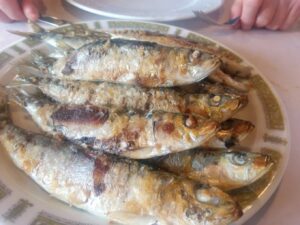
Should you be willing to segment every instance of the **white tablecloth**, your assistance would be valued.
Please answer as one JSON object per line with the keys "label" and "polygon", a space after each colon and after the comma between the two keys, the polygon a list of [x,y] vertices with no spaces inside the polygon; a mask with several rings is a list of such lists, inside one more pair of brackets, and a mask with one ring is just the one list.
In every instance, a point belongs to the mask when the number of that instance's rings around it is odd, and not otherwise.
{"label": "white tablecloth", "polygon": [[[292,146],[289,164],[284,177],[277,191],[268,202],[246,225],[300,225],[300,219],[300,148],[300,117],[298,117],[300,109],[300,26],[293,31],[285,32],[275,32],[263,30],[253,30],[249,32],[231,30],[225,27],[210,26],[206,23],[202,22],[198,19],[192,19],[190,20],[170,22],[170,24],[192,30],[198,32],[214,39],[226,45],[230,48],[238,52],[242,56],[256,66],[272,83],[285,105],[290,122]],[[58,0],[46,0],[47,9],[47,14],[71,21],[81,21],[97,19],[103,19],[103,17],[84,12]],[[9,33],[5,30],[24,30],[28,29],[26,23],[5,24],[0,24],[0,45],[2,49],[20,38]]]}

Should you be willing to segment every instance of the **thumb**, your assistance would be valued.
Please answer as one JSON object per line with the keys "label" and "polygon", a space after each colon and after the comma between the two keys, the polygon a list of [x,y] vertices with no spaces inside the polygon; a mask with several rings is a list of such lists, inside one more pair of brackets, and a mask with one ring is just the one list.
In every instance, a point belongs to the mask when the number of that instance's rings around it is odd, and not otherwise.
{"label": "thumb", "polygon": [[40,15],[39,16],[39,11],[36,5],[35,4],[34,0],[23,0],[22,3],[22,5],[23,11],[26,17],[30,20],[34,21],[38,19]]}

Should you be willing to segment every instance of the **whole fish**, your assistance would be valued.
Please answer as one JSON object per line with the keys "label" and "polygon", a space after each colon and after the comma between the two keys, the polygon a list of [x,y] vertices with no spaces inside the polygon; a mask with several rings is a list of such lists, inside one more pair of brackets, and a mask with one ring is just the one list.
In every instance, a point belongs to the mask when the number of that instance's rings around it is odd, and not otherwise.
{"label": "whole fish", "polygon": [[217,69],[220,65],[220,60],[213,55],[199,50],[195,50],[187,48],[175,48],[148,42],[118,39],[109,39],[107,40],[102,39],[85,45],[77,49],[68,49],[68,54],[64,57],[59,58],[50,66],[47,62],[46,66],[42,64],[38,66],[44,69],[55,77],[60,79],[75,80],[107,81],[117,83],[133,84],[148,87],[167,87],[184,85],[200,81],[205,78]]}
{"label": "whole fish", "polygon": [[210,54],[197,50],[182,48],[175,48],[158,45],[160,44],[139,41],[116,39],[102,41],[101,40],[84,46],[74,51],[67,56],[59,59],[48,71],[55,76],[61,79],[88,80],[108,81],[117,83],[136,84],[147,87],[167,87],[184,85],[200,81],[205,78],[213,72],[219,67],[220,63],[219,59]]}
{"label": "whole fish", "polygon": [[235,151],[208,149],[195,149],[186,151],[152,159],[148,161],[151,165],[155,165],[165,170],[191,179],[203,183],[209,184],[218,187],[223,190],[229,190],[238,188],[249,185],[257,180],[267,173],[271,169],[274,164],[270,156],[264,154],[244,151]]}
{"label": "whole fish", "polygon": [[83,46],[83,45],[98,41],[100,39],[117,39],[134,40],[155,43],[165,46],[198,49],[219,56],[222,62],[221,69],[225,72],[238,77],[248,78],[251,74],[251,69],[224,56],[223,51],[219,51],[218,48],[207,44],[207,42],[197,42],[181,37],[153,32],[137,30],[125,30],[108,32],[96,30],[92,30],[80,24],[71,25],[62,29],[46,30],[35,23],[30,23],[34,33],[15,31],[9,31],[15,34],[21,36],[37,40],[41,40],[53,46],[58,50],[67,51],[71,49],[77,49]]}
{"label": "whole fish", "polygon": [[22,170],[40,186],[52,196],[71,205],[84,210],[98,216],[105,216],[109,219],[124,224],[147,225],[188,225],[192,224],[203,225],[227,225],[238,219],[242,214],[240,207],[226,194],[217,188],[204,185],[160,171],[155,170],[149,167],[134,161],[116,158],[110,155],[100,155],[96,160],[82,155],[80,147],[68,143],[58,142],[42,135],[30,134],[10,124],[5,124],[1,120],[0,129],[0,143],[11,158],[15,165]]}
{"label": "whole fish", "polygon": [[112,108],[87,105],[63,105],[55,102],[51,102],[43,97],[33,95],[14,89],[10,89],[11,95],[14,95],[15,101],[27,110],[33,119],[42,130],[51,134],[62,136],[85,147],[89,147],[95,150],[93,154],[97,154],[102,151],[125,156],[131,158],[147,158],[190,149],[200,145],[213,136],[218,131],[219,123],[215,121],[193,116],[173,113],[154,112],[150,114],[144,114],[120,111]]}
{"label": "whole fish", "polygon": [[156,89],[147,89],[138,87],[104,82],[76,81],[59,80],[40,76],[28,75],[20,74],[14,80],[14,82],[19,82],[21,85],[32,84],[36,86],[46,95],[63,104],[89,104],[97,106],[112,106],[121,109],[131,109],[141,111],[158,111],[187,114],[192,114],[219,121],[223,121],[229,118],[248,103],[247,95],[221,94],[204,93],[200,94],[187,94],[173,90],[164,88]]}
{"label": "whole fish", "polygon": [[[213,45],[209,45],[205,42],[195,42],[181,37],[144,31],[136,31],[132,30],[122,31],[114,31],[110,33],[101,31],[91,30],[83,26],[77,25],[70,26],[61,31],[54,30],[50,31],[45,30],[36,24],[31,24],[35,33],[12,31],[12,33],[34,39],[42,40],[55,47],[57,50],[66,54],[74,49],[78,49],[84,45],[98,41],[99,39],[104,40],[118,39],[140,41],[159,44],[160,45],[175,48],[180,48],[197,49],[202,52],[208,52],[219,57],[221,61],[221,65],[219,69],[209,77],[213,80],[238,90],[246,92],[250,90],[252,86],[251,82],[249,78],[251,75],[251,68],[235,61],[230,59],[225,53]],[[40,61],[39,67],[47,68],[48,64],[46,58]],[[238,79],[234,78],[238,76]]]}

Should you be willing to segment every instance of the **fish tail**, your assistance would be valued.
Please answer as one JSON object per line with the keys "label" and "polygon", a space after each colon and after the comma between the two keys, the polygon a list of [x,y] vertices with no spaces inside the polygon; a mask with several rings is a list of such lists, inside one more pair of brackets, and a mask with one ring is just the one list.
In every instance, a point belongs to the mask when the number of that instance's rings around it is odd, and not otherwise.
{"label": "fish tail", "polygon": [[29,23],[31,27],[32,30],[36,33],[41,33],[39,34],[43,33],[46,33],[47,31],[43,28],[40,26],[35,22],[30,21]]}
{"label": "fish tail", "polygon": [[12,87],[14,88],[9,88],[7,89],[7,93],[9,101],[12,101],[16,103],[22,107],[26,106],[28,101],[29,96],[24,89],[20,88]]}
{"label": "fish tail", "polygon": [[46,103],[50,103],[52,101],[46,97],[45,96],[43,93],[36,88],[34,89],[26,89],[26,87],[12,87],[7,89],[8,90],[7,92],[9,101],[14,102],[23,108],[26,108],[31,105],[31,106],[35,105],[37,106],[42,105]]}
{"label": "fish tail", "polygon": [[34,67],[31,70],[33,71],[35,67],[35,71],[40,70],[40,71],[49,72],[49,68],[51,68],[53,64],[56,60],[57,59],[47,56],[41,52],[39,51],[32,51],[31,55],[32,59],[31,63],[28,66]]}
{"label": "fish tail", "polygon": [[33,39],[36,40],[42,40],[44,35],[48,32],[47,31],[41,27],[36,23],[32,22],[30,22],[31,27],[34,32],[25,32],[12,30],[8,30],[8,32],[13,34],[27,38]]}
{"label": "fish tail", "polygon": [[37,86],[42,78],[44,74],[38,70],[32,67],[28,66],[27,66],[22,65],[18,66],[16,70],[17,70],[16,74],[17,74],[12,81],[7,85],[5,86],[8,88],[12,88],[28,86]]}
{"label": "fish tail", "polygon": [[32,79],[36,78],[40,77],[40,78],[44,77],[48,77],[46,73],[46,75],[38,69],[32,66],[26,65],[18,65],[16,68],[16,75],[15,79],[20,80],[20,79],[29,80],[33,82],[33,83],[37,83],[32,81],[34,80]]}
{"label": "fish tail", "polygon": [[12,30],[8,30],[9,33],[19,36],[32,39],[41,40],[41,34],[30,32],[24,32]]}

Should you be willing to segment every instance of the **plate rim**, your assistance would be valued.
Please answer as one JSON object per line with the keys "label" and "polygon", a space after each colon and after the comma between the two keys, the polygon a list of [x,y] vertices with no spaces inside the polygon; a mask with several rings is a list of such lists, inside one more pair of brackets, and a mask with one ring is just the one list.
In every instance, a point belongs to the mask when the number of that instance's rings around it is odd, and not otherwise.
{"label": "plate rim", "polygon": [[[183,13],[182,15],[178,16],[169,16],[171,15],[163,16],[155,16],[157,17],[149,16],[142,16],[144,17],[137,16],[133,16],[122,14],[114,13],[99,9],[95,9],[89,6],[83,5],[79,3],[74,0],[66,0],[66,2],[67,2],[73,6],[85,11],[91,13],[102,16],[104,16],[116,19],[134,20],[151,22],[152,21],[169,21],[184,20],[189,19],[196,18],[192,10],[190,13]],[[225,0],[217,0],[221,2],[220,3],[219,6],[214,8],[214,9],[208,11],[205,13],[210,13],[216,10],[221,7],[224,3]]]}

